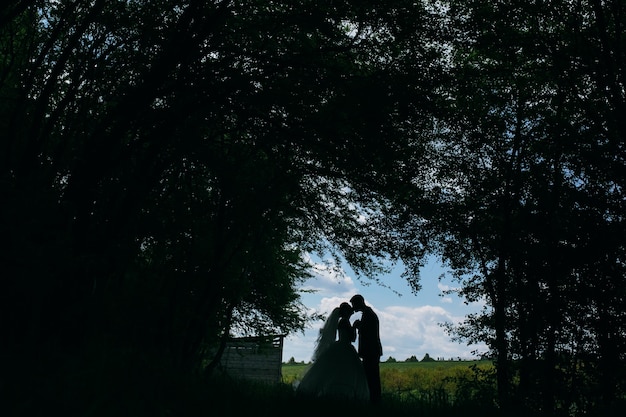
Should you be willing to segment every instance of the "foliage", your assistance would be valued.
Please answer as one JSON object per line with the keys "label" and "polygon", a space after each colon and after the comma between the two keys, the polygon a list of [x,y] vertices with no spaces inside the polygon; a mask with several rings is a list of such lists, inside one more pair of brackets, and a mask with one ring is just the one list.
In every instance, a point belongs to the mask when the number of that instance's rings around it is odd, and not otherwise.
{"label": "foliage", "polygon": [[[406,199],[407,211],[414,214],[403,218],[407,236],[419,245],[426,240],[460,284],[459,294],[469,301],[484,301],[485,310],[468,318],[462,326],[449,329],[458,340],[487,342],[496,361],[498,401],[502,407],[526,406],[533,410],[584,413],[598,407],[611,407],[624,396],[624,315],[620,303],[626,289],[625,282],[623,207],[624,199],[624,90],[624,61],[617,58],[623,50],[624,2],[572,2],[476,1],[449,1],[440,9],[448,28],[442,41],[448,44],[451,59],[441,86],[445,91],[435,129],[424,146],[431,158],[430,169],[417,174],[414,183],[421,185]],[[576,369],[587,368],[582,381]]]}
{"label": "foliage", "polygon": [[[298,287],[311,271],[305,255],[310,252],[345,259],[361,278],[376,278],[392,260],[416,257],[395,236],[382,213],[399,181],[396,174],[420,153],[409,146],[413,133],[406,133],[405,114],[423,98],[408,92],[430,91],[436,66],[425,60],[423,70],[404,71],[408,60],[437,54],[422,36],[428,14],[418,2],[392,1],[385,9],[370,1],[327,2],[307,1],[292,5],[279,2],[123,1],[10,1],[0,8],[0,126],[3,132],[0,162],[1,215],[3,284],[0,318],[7,343],[2,356],[14,358],[7,378],[42,370],[50,382],[78,357],[85,369],[100,369],[100,353],[87,347],[99,343],[133,357],[149,351],[156,362],[192,373],[211,372],[226,338],[232,334],[285,333],[302,330],[309,317],[300,302]],[[426,106],[413,120],[428,124]],[[131,367],[133,360],[119,361]]]}
{"label": "foliage", "polygon": [[[300,302],[298,286],[310,274],[306,253],[346,260],[361,278],[379,282],[389,263],[402,260],[412,289],[420,290],[419,270],[427,253],[439,256],[459,282],[459,294],[469,301],[483,301],[486,308],[450,331],[458,340],[487,342],[494,360],[498,406],[515,410],[520,403],[532,411],[586,414],[598,409],[615,409],[625,395],[626,316],[622,307],[626,289],[624,210],[626,118],[623,1],[385,1],[300,1],[297,5],[263,1],[14,1],[0,6],[0,194],[2,287],[0,308],[8,379],[29,386],[23,376],[38,373],[81,389],[85,384],[66,375],[100,371],[119,355],[118,367],[130,366],[145,354],[165,369],[178,368],[190,374],[211,369],[228,334],[285,333],[302,330],[309,318]],[[487,398],[490,394],[478,387],[490,375],[478,372],[453,388],[455,398]],[[394,387],[403,387],[407,376],[391,373]],[[86,395],[96,406],[104,397]],[[106,391],[116,390],[105,378]]]}

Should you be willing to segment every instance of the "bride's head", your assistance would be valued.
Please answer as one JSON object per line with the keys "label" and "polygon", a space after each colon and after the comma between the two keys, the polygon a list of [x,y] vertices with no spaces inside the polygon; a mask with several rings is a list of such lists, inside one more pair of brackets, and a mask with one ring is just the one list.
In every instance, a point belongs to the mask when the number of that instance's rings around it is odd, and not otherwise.
{"label": "bride's head", "polygon": [[344,318],[350,318],[350,316],[355,312],[350,304],[346,302],[342,302],[339,307],[339,312],[341,317]]}
{"label": "bride's head", "polygon": [[312,360],[315,361],[336,339],[336,335],[339,319],[342,317],[348,318],[353,314],[353,310],[349,303],[340,303],[340,306],[333,309],[326,320],[323,326],[320,330],[320,334],[318,336],[317,341]]}

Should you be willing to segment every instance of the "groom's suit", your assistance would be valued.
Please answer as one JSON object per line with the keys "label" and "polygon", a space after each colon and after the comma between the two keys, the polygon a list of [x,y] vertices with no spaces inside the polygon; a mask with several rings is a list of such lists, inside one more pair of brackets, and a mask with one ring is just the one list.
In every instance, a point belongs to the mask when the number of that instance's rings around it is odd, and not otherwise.
{"label": "groom's suit", "polygon": [[358,350],[359,355],[362,359],[370,391],[370,398],[373,403],[379,403],[381,396],[381,388],[379,364],[383,353],[379,333],[379,320],[372,308],[364,305],[359,327]]}

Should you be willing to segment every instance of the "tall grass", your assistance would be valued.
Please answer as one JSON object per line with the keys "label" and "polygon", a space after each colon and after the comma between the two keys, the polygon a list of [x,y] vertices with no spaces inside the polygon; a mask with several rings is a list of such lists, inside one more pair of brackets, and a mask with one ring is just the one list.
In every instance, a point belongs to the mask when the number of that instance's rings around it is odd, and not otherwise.
{"label": "tall grass", "polygon": [[[436,362],[381,363],[381,382],[385,407],[392,407],[394,412],[400,415],[405,412],[409,415],[456,415],[462,410],[465,417],[471,409],[481,416],[497,413],[495,402],[495,385],[493,377],[494,368],[490,361],[467,361],[459,362]],[[285,385],[295,385],[307,370],[308,365],[283,365],[283,380]]]}
{"label": "tall grass", "polygon": [[211,389],[213,395],[217,395],[220,405],[211,410],[211,416],[221,416],[246,414],[262,417],[295,417],[357,416],[362,417],[455,417],[459,416],[468,417],[478,416],[485,417],[499,417],[495,410],[482,407],[478,407],[473,410],[469,408],[445,407],[416,399],[408,399],[400,400],[395,396],[384,395],[381,403],[375,406],[365,402],[358,402],[349,400],[329,398],[316,398],[297,395],[290,384],[283,383],[271,385],[241,381],[222,381],[216,382],[215,389]]}
{"label": "tall grass", "polygon": [[[500,416],[551,417],[555,416],[564,417],[572,415],[597,416],[605,417],[622,415],[623,411],[617,406],[602,410],[591,407],[583,412],[575,409],[559,409],[552,414],[539,414],[533,403],[526,403],[526,399],[516,398],[515,405],[504,411],[499,410],[496,402],[497,390],[495,368],[490,361],[443,361],[439,362],[425,362],[381,363],[381,377],[384,407],[388,407],[397,415],[462,416]],[[283,365],[283,379],[287,385],[300,378],[307,369],[307,365]],[[619,404],[626,405],[626,400],[622,400]]]}
{"label": "tall grass", "polygon": [[[491,361],[443,361],[439,362],[411,362],[381,363],[381,382],[383,393],[386,397],[401,401],[417,400],[436,405],[451,405],[478,401],[483,404],[493,404],[495,396],[495,371]],[[284,365],[282,369],[283,375],[283,382],[287,384],[295,384],[306,372],[308,365]]]}
{"label": "tall grass", "polygon": [[[284,367],[284,381],[276,384],[265,384],[232,379],[224,376],[207,379],[164,364],[143,353],[139,355],[123,354],[103,357],[98,361],[72,363],[68,361],[49,369],[25,369],[24,380],[31,382],[12,389],[12,398],[4,399],[0,414],[14,416],[38,416],[61,415],[68,416],[199,417],[203,416],[220,417],[243,415],[258,417],[325,417],[329,416],[382,417],[523,417],[533,417],[522,410],[502,413],[494,406],[491,375],[493,368],[487,364],[471,363],[428,365],[381,365],[383,401],[375,407],[368,403],[326,398],[311,398],[297,395],[291,383],[307,366]],[[42,384],[43,370],[47,374],[46,385]]]}

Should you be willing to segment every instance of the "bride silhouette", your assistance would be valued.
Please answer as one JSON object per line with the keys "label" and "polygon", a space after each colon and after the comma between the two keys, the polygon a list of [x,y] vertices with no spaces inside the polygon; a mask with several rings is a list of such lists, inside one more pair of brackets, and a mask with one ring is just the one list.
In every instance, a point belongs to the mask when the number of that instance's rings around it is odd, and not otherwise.
{"label": "bride silhouette", "polygon": [[363,366],[355,348],[352,344],[356,338],[356,332],[349,320],[354,311],[351,305],[344,302],[334,309],[330,314],[320,332],[312,359],[313,363],[306,372],[297,388],[297,393],[314,396],[337,397],[346,399],[369,400],[369,391]]}

